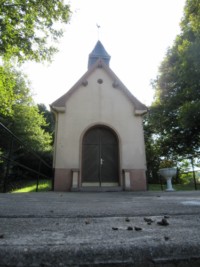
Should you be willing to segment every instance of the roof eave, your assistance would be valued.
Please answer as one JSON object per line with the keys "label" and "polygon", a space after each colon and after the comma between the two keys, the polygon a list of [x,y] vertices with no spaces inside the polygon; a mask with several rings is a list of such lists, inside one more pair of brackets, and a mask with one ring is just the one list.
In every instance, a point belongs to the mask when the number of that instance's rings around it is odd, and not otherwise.
{"label": "roof eave", "polygon": [[136,109],[134,113],[135,113],[136,116],[141,116],[145,115],[148,111],[147,109],[142,110]]}

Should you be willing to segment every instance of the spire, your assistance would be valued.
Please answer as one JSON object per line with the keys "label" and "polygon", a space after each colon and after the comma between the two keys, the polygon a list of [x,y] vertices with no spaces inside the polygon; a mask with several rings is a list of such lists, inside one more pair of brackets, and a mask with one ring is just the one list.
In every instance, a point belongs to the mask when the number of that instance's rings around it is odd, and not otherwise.
{"label": "spire", "polygon": [[88,64],[88,70],[99,58],[103,59],[106,64],[109,65],[110,58],[111,58],[109,54],[106,51],[104,47],[100,41],[98,39],[98,41],[95,46],[93,50],[89,55]]}

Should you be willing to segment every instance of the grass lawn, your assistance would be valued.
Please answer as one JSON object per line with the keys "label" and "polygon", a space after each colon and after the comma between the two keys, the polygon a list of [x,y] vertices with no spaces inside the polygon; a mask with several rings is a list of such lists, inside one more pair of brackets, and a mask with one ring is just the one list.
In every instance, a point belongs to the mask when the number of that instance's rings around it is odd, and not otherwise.
{"label": "grass lawn", "polygon": [[[18,189],[14,190],[10,193],[23,193],[32,192],[36,192],[36,180],[32,181],[30,181],[23,186],[25,187]],[[45,180],[40,180],[39,183],[38,188],[38,192],[42,192],[51,190],[51,180],[47,180],[43,179]]]}
{"label": "grass lawn", "polygon": [[[186,191],[191,190],[195,190],[195,188],[193,184],[173,184],[173,188],[177,191],[188,190]],[[161,185],[159,184],[149,184],[148,187],[149,191],[161,191],[162,189],[161,190]],[[163,190],[167,189],[166,188],[166,186],[164,183],[163,185]],[[197,188],[200,189],[200,185],[198,185]]]}

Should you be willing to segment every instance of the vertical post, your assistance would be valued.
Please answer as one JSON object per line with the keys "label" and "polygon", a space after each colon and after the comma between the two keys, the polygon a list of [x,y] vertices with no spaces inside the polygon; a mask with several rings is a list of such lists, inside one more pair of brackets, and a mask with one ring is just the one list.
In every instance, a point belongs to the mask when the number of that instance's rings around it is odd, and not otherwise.
{"label": "vertical post", "polygon": [[36,192],[38,192],[38,188],[40,175],[41,163],[41,159],[39,162],[38,172],[37,179],[36,188]]}
{"label": "vertical post", "polygon": [[10,145],[8,153],[7,162],[5,173],[3,185],[3,193],[6,193],[7,189],[7,182],[10,169],[10,164],[12,151],[13,145],[13,136],[11,135]]}
{"label": "vertical post", "polygon": [[192,167],[193,177],[195,189],[196,191],[197,189],[196,176],[195,177],[194,164],[192,156],[191,159],[191,163]]}

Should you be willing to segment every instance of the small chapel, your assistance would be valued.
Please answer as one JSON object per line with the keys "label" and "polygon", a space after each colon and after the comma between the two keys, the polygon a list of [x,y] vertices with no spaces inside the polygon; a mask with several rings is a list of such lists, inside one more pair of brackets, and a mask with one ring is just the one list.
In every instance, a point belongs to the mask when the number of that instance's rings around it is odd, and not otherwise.
{"label": "small chapel", "polygon": [[80,78],[72,88],[50,105],[52,111],[55,115],[56,121],[54,148],[54,190],[57,191],[126,191],[142,191],[146,190],[146,160],[143,127],[143,116],[147,111],[147,107],[138,100],[126,87],[111,69],[109,65],[111,58],[100,41],[98,41],[89,56],[88,61],[88,69],[84,75]]}

